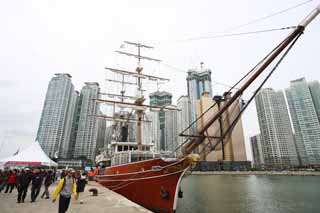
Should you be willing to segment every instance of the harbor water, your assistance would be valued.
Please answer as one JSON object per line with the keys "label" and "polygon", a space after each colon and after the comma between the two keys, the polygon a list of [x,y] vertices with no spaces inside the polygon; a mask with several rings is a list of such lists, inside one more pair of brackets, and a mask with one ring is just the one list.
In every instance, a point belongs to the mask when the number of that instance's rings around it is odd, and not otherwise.
{"label": "harbor water", "polygon": [[246,176],[232,175],[190,175],[182,179],[181,188],[183,192],[183,198],[179,199],[177,213],[207,213],[211,212],[220,213],[274,213],[311,213],[320,212],[320,177],[308,176],[260,176],[250,175]]}

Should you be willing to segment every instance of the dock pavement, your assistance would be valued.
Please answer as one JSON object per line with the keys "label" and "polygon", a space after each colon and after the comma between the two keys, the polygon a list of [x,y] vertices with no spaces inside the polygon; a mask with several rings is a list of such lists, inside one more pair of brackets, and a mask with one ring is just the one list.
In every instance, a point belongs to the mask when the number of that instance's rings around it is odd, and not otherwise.
{"label": "dock pavement", "polygon": [[[134,203],[122,196],[102,186],[95,182],[89,182],[85,188],[85,192],[81,193],[79,198],[77,201],[73,199],[71,200],[69,208],[67,212],[70,213],[88,213],[86,212],[95,213],[151,213],[150,211]],[[50,193],[50,199],[41,199],[41,195],[44,191],[44,187],[42,186],[39,196],[37,198],[36,202],[30,204],[31,186],[29,186],[27,196],[24,203],[17,203],[17,189],[15,188],[11,194],[5,194],[3,190],[0,194],[0,212],[3,213],[58,213],[58,199],[54,204],[52,201],[52,194],[56,187],[56,184],[52,184],[49,189]],[[98,189],[98,196],[93,196],[88,190],[92,188]],[[80,200],[84,200],[81,205]]]}

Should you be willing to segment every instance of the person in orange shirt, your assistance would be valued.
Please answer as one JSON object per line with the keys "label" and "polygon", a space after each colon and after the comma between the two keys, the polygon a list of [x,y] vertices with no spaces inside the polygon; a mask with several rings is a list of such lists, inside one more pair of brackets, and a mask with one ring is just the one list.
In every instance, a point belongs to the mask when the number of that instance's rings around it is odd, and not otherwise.
{"label": "person in orange shirt", "polygon": [[93,181],[93,178],[95,174],[94,175],[94,171],[92,167],[89,172],[88,170],[88,175],[89,181]]}
{"label": "person in orange shirt", "polygon": [[99,166],[95,168],[94,173],[95,176],[99,174],[99,171],[100,167]]}

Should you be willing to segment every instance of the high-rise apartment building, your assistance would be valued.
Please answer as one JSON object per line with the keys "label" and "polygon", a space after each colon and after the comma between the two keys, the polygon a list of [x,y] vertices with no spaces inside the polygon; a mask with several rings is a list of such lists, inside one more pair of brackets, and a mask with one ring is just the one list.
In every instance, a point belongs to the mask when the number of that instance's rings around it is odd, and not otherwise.
{"label": "high-rise apartment building", "polygon": [[[187,81],[188,95],[190,99],[190,103],[191,105],[190,109],[191,117],[191,121],[195,121],[197,116],[196,115],[196,104],[197,100],[199,100],[204,92],[208,92],[209,96],[212,97],[212,91],[211,76],[211,72],[210,68],[209,69],[199,71],[195,70],[188,70]],[[191,128],[193,132],[197,132],[197,128],[195,124]]]}
{"label": "high-rise apartment building", "polygon": [[290,87],[286,91],[286,95],[294,128],[295,134],[295,139],[298,155],[299,160],[302,165],[315,164],[320,164],[320,127],[319,118],[317,112],[319,105],[319,84],[316,82],[311,82],[308,86],[308,84],[304,77],[290,82]]}
{"label": "high-rise apartment building", "polygon": [[166,106],[172,104],[172,94],[168,92],[164,91],[157,91],[149,94],[150,101],[150,105],[159,106]]}
{"label": "high-rise apartment building", "polygon": [[255,167],[258,167],[264,164],[263,152],[262,149],[261,136],[262,135],[258,134],[251,137],[250,136],[251,150],[252,148],[253,163]]}
{"label": "high-rise apartment building", "polygon": [[289,116],[284,95],[282,91],[275,91],[270,88],[264,88],[266,89],[261,89],[255,98],[256,105],[261,135],[261,140],[264,159],[264,163],[271,166],[278,165],[297,165],[298,161],[296,149],[295,145]]}
{"label": "high-rise apartment building", "polygon": [[320,85],[319,81],[313,81],[308,84],[309,86],[309,87],[311,94],[313,103],[318,117],[319,122],[320,120]]}
{"label": "high-rise apartment building", "polygon": [[[97,133],[96,146],[96,150],[95,151],[97,156],[102,150],[103,152],[105,145],[106,124],[106,120],[104,119],[97,119]],[[98,114],[99,115],[103,115],[103,114],[99,109]]]}
{"label": "high-rise apartment building", "polygon": [[146,113],[146,119],[149,121],[151,121],[151,128],[149,129],[144,129],[143,133],[145,131],[151,133],[151,139],[154,145],[154,150],[159,152],[161,150],[160,145],[160,124],[159,115],[159,111],[155,110],[152,110]]}
{"label": "high-rise apartment building", "polygon": [[67,153],[64,151],[68,149],[72,125],[73,115],[73,111],[71,111],[75,108],[76,100],[74,91],[74,87],[71,81],[71,75],[64,73],[58,73],[50,80],[46,95],[36,139],[37,139],[42,148],[49,157],[54,158],[58,153],[58,156],[63,156]]}
{"label": "high-rise apartment building", "polygon": [[[169,151],[174,151],[178,145],[178,133],[177,128],[178,130],[177,123],[177,119],[178,111],[176,110],[167,110],[165,111],[164,112],[165,116],[164,123],[165,121],[164,136],[164,146],[165,144],[164,150]],[[173,109],[177,109],[178,108],[174,105],[169,105],[169,107]]]}
{"label": "high-rise apartment building", "polygon": [[80,98],[79,102],[81,103],[81,108],[79,116],[78,128],[75,146],[74,157],[85,157],[88,159],[95,160],[97,134],[98,130],[96,117],[93,115],[97,115],[98,111],[98,106],[93,99],[97,99],[99,95],[99,84],[95,82],[86,82],[81,91]]}
{"label": "high-rise apartment building", "polygon": [[67,121],[65,125],[66,137],[64,143],[64,144],[60,150],[60,154],[59,157],[64,158],[72,158],[71,152],[72,153],[74,149],[74,137],[74,132],[73,134],[74,129],[73,122],[75,121],[76,111],[79,95],[78,91],[73,91],[70,97],[69,103],[68,116]]}
{"label": "high-rise apartment building", "polygon": [[[177,112],[177,124],[178,134],[180,133],[188,127],[191,123],[191,107],[190,100],[189,96],[181,96],[177,101],[177,107],[180,111]],[[180,137],[179,135],[178,140],[178,145],[180,145],[183,143],[186,138],[184,137]],[[184,131],[184,134],[189,134],[191,133],[190,129],[187,129],[185,133]],[[179,154],[181,151],[181,149],[180,149],[176,151],[178,151]]]}
{"label": "high-rise apartment building", "polygon": [[69,146],[67,153],[67,154],[66,158],[70,159],[73,158],[73,154],[74,154],[76,140],[78,127],[79,123],[80,113],[81,109],[81,105],[79,93],[78,91],[75,91],[75,95],[77,96],[76,101],[75,108],[73,114],[73,118],[71,132]]}
{"label": "high-rise apartment building", "polygon": [[[164,91],[157,91],[150,94],[149,95],[150,101],[150,105],[164,107],[170,105],[172,102],[172,94]],[[156,147],[160,150],[166,150],[167,145],[166,144],[166,131],[167,127],[164,125],[166,125],[165,116],[166,112],[165,110],[161,110],[158,112],[159,118],[159,126],[160,130],[159,145]]]}

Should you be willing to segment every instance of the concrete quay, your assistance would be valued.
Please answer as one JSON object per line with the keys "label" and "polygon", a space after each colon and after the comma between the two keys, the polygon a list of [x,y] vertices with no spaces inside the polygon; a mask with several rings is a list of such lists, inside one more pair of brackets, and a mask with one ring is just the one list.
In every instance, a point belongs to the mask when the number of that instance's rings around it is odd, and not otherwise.
{"label": "concrete quay", "polygon": [[255,171],[211,171],[205,172],[197,171],[193,171],[192,174],[195,175],[265,175],[284,176],[320,176],[320,172],[298,171]]}
{"label": "concrete quay", "polygon": [[[85,188],[85,192],[81,193],[79,198],[77,201],[72,199],[69,206],[68,213],[103,213],[107,212],[118,213],[151,213],[150,211],[134,203],[122,196],[94,182],[89,182]],[[17,199],[17,191],[15,187],[14,191],[10,194],[5,194],[3,190],[0,194],[0,212],[3,213],[58,213],[58,199],[54,204],[52,201],[52,194],[56,187],[56,183],[49,188],[50,194],[50,199],[42,199],[40,197],[44,190],[43,185],[35,203],[30,203],[31,188],[29,185],[27,196],[24,203],[16,203]],[[87,191],[91,188],[98,188],[98,196],[92,196],[90,192]],[[80,200],[82,200],[84,204],[80,204]]]}

